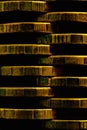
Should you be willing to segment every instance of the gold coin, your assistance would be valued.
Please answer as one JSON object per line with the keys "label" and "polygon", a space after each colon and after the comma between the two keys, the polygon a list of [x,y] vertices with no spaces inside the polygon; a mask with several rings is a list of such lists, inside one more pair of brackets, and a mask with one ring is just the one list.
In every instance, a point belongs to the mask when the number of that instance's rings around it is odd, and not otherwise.
{"label": "gold coin", "polygon": [[17,0],[13,0],[15,1],[1,1],[0,4],[0,12],[11,11],[19,11],[17,10],[22,11],[31,11],[42,12],[46,12],[48,10],[47,7],[47,3],[44,1],[29,1],[21,0],[23,1]]}
{"label": "gold coin", "polygon": [[43,100],[42,99],[42,103],[44,107],[57,108],[87,108],[87,98],[49,98],[51,99]]}
{"label": "gold coin", "polygon": [[52,66],[2,66],[1,69],[1,75],[4,76],[55,76],[56,75],[56,71],[54,67]]}
{"label": "gold coin", "polygon": [[48,44],[87,44],[87,34],[75,33],[64,33],[60,34],[53,34],[43,35],[37,39],[38,44],[39,43]]}
{"label": "gold coin", "polygon": [[61,21],[67,21],[80,22],[87,22],[87,12],[49,12],[45,14],[44,14],[40,16],[39,16],[37,20],[40,21],[52,22]]}
{"label": "gold coin", "polygon": [[38,119],[42,120],[43,119],[52,119],[53,117],[52,113],[52,109],[14,109],[4,108],[0,108],[0,118],[7,119],[30,119],[34,120]]}
{"label": "gold coin", "polygon": [[87,129],[87,120],[49,120],[51,121],[46,121],[45,126],[45,128],[54,129],[63,129],[72,130],[76,130],[79,129],[77,130],[81,129],[79,130],[83,129]]}
{"label": "gold coin", "polygon": [[87,77],[72,77],[64,76],[66,77],[62,76],[64,77],[53,77],[48,80],[50,80],[49,83],[50,81],[49,86],[58,86],[63,87],[61,86],[68,87],[87,87]]}
{"label": "gold coin", "polygon": [[44,55],[50,55],[51,54],[50,51],[50,45],[46,45],[36,44],[2,44],[4,45],[0,45],[0,55],[16,54],[20,55],[18,54],[26,54],[24,55],[28,54],[30,54],[39,55],[37,54]]}
{"label": "gold coin", "polygon": [[9,33],[24,32],[38,32],[47,33],[51,33],[52,32],[51,29],[51,24],[50,23],[40,22],[17,22],[13,23],[10,23],[0,24],[0,33]]}
{"label": "gold coin", "polygon": [[59,76],[57,77],[43,77],[37,78],[37,85],[44,86],[52,86],[65,87],[87,87],[87,77],[79,77],[75,76],[77,77],[65,76],[60,76],[62,77]]}
{"label": "gold coin", "polygon": [[52,91],[50,87],[0,87],[0,96],[8,97],[11,96],[9,97],[14,97],[18,96],[19,97],[52,97],[53,96]]}
{"label": "gold coin", "polygon": [[53,55],[48,57],[42,58],[39,60],[40,65],[41,64],[54,65],[64,65],[68,64],[79,65],[86,65],[87,64],[87,60],[86,62],[87,58],[86,54],[85,56],[83,56],[79,55],[81,56],[77,55]]}

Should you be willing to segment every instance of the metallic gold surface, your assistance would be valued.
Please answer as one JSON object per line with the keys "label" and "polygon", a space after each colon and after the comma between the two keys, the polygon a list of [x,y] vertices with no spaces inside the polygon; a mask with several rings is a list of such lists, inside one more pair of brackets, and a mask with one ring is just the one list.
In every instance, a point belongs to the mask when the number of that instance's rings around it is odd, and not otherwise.
{"label": "metallic gold surface", "polygon": [[87,63],[87,56],[85,55],[86,56],[82,55],[83,56],[79,55],[53,55],[45,58],[41,58],[39,62],[44,64],[51,65],[64,65],[69,64],[78,65],[76,64],[81,65],[86,65]]}
{"label": "metallic gold surface", "polygon": [[66,21],[79,22],[87,22],[87,12],[49,12],[43,15],[39,16],[37,20],[40,21],[51,22],[62,21]]}
{"label": "metallic gold surface", "polygon": [[49,86],[64,87],[87,87],[87,77],[79,77],[75,76],[77,77],[72,76],[74,77],[70,76],[60,76],[56,77],[50,77],[52,78],[47,77],[43,77],[37,78],[37,84],[43,86]]}
{"label": "metallic gold surface", "polygon": [[62,33],[58,34],[60,33],[57,34],[53,33],[55,34],[42,35],[42,36],[38,38],[37,42],[39,43],[48,44],[87,44],[87,34],[77,33],[64,33],[60,34]]}
{"label": "metallic gold surface", "polygon": [[0,75],[3,76],[44,76],[48,77],[49,75],[49,77],[56,76],[54,77],[61,76],[71,76],[75,77],[73,76],[77,77],[80,76],[78,77],[82,76],[81,77],[87,76],[86,70],[85,70],[87,67],[87,66],[71,66],[71,68],[68,64],[68,66],[47,66],[43,65],[42,67],[42,65],[38,66],[37,65],[33,66],[35,65],[27,66],[29,65],[25,66],[27,65],[23,66],[8,66],[4,65],[6,66],[1,66],[0,69]]}
{"label": "metallic gold surface", "polygon": [[38,119],[42,120],[42,119],[46,120],[44,119],[52,119],[53,117],[52,113],[52,109],[14,109],[4,108],[0,108],[0,118],[9,119],[30,119],[34,120]]}
{"label": "metallic gold surface", "polygon": [[43,106],[53,108],[87,108],[87,98],[49,98],[51,99],[43,100],[42,102]]}
{"label": "metallic gold surface", "polygon": [[50,121],[46,121],[45,126],[45,128],[54,129],[60,129],[73,130],[79,130],[84,129],[82,130],[87,129],[87,120],[52,120]]}
{"label": "metallic gold surface", "polygon": [[29,54],[33,55],[31,54],[38,55],[38,54],[45,55],[50,55],[51,54],[50,51],[50,45],[46,45],[36,44],[2,44],[4,45],[0,44],[0,55],[4,55],[15,54],[26,54],[24,55]]}
{"label": "metallic gold surface", "polygon": [[11,11],[31,11],[42,12],[46,12],[47,10],[47,5],[45,1],[29,1],[21,0],[23,1],[17,0],[13,0],[15,1],[0,1],[0,12]]}
{"label": "metallic gold surface", "polygon": [[56,75],[55,68],[52,66],[5,66],[1,67],[1,75],[4,76],[52,76]]}
{"label": "metallic gold surface", "polygon": [[[59,91],[56,91],[55,87],[87,87],[87,77],[77,77],[80,76],[87,76],[87,73],[85,69],[87,64],[87,55],[52,55],[50,54],[54,54],[58,51],[55,45],[50,46],[50,44],[87,44],[87,34],[83,33],[66,33],[66,31],[72,32],[72,30],[76,32],[79,30],[78,27],[81,23],[81,28],[84,28],[84,23],[86,26],[87,20],[87,12],[48,12],[48,8],[52,11],[50,6],[52,5],[51,1],[58,2],[57,0],[44,0],[40,1],[25,0],[27,1],[21,0],[10,0],[8,1],[0,1],[0,15],[8,12],[17,13],[14,11],[21,11],[21,13],[26,12],[26,16],[21,19],[24,21],[32,21],[31,15],[27,15],[27,13],[33,12],[37,15],[35,12],[40,12],[40,15],[36,18],[33,19],[37,22],[23,22],[19,20],[19,22],[11,21],[7,22],[3,19],[1,22],[0,27],[0,35],[5,35],[9,34],[9,38],[12,33],[17,34],[22,33],[26,35],[24,32],[29,32],[28,34],[33,42],[34,37],[30,35],[30,33],[40,34],[40,38],[36,37],[37,44],[35,43],[26,44],[9,43],[0,44],[0,54],[2,58],[6,55],[11,55],[15,54],[19,55],[23,54],[28,55],[26,54],[33,55],[50,55],[52,56],[45,57],[41,57],[39,61],[36,59],[40,66],[38,64],[32,62],[34,60],[31,55],[32,60],[31,60],[33,66],[25,64],[17,65],[17,62],[12,64],[8,64],[2,63],[0,67],[0,73],[1,79],[7,78],[9,79],[5,79],[8,83],[6,87],[1,80],[0,94],[1,100],[0,98],[1,103],[0,114],[0,119],[18,119],[41,120],[46,120],[44,127],[48,129],[66,129],[71,130],[78,129],[76,130],[83,129],[87,129],[87,120],[56,120],[57,119],[66,119],[70,118],[64,115],[71,114],[71,119],[75,117],[77,110],[81,117],[81,110],[87,111],[87,98],[57,98]],[[32,78],[28,80],[24,79],[24,84],[21,83],[24,87],[20,85],[21,80],[15,79],[22,77]],[[13,83],[14,88],[9,86],[11,84],[13,76],[15,76],[13,80],[18,82],[18,87]],[[67,30],[70,26],[72,28],[73,23],[78,24],[76,29]],[[10,20],[11,14],[12,13],[8,13],[9,17],[7,17],[7,21]],[[33,82],[32,85],[30,83],[28,87],[25,82],[29,83],[29,82]],[[27,43],[28,38],[24,38],[24,42]],[[87,1],[85,0],[71,0],[74,1]],[[64,97],[64,96],[60,90],[60,95]],[[13,18],[18,21],[18,16],[17,15],[17,19]],[[35,83],[37,87],[33,87]],[[21,42],[22,35],[19,41]],[[35,75],[36,79],[32,79],[34,77]],[[64,23],[63,28],[61,25]],[[62,29],[63,33],[60,33]],[[46,12],[42,14],[41,12]],[[57,32],[60,34],[55,34]],[[27,58],[23,60],[24,62]],[[74,111],[76,113],[73,115]],[[67,93],[67,90],[64,92]],[[72,114],[70,113],[72,110]],[[64,1],[70,1],[66,0]],[[52,23],[55,22],[55,24]],[[2,37],[1,40],[2,43]],[[37,100],[37,102],[34,101]],[[69,22],[69,27],[68,25]],[[78,66],[75,65],[80,65]],[[74,77],[69,77],[72,76]]]}
{"label": "metallic gold surface", "polygon": [[62,76],[64,77],[53,77],[49,79],[50,81],[49,82],[51,83],[48,83],[52,86],[60,86],[61,87],[63,86],[66,87],[64,86],[69,87],[87,87],[87,77],[78,77],[64,76],[66,77]]}
{"label": "metallic gold surface", "polygon": [[51,24],[50,23],[40,22],[19,22],[15,23],[10,23],[0,24],[0,33],[8,33],[23,32],[38,32],[47,33],[51,33]]}
{"label": "metallic gold surface", "polygon": [[0,87],[0,96],[9,97],[9,96],[12,97],[17,97],[15,96],[20,97],[53,97],[52,91],[50,87]]}

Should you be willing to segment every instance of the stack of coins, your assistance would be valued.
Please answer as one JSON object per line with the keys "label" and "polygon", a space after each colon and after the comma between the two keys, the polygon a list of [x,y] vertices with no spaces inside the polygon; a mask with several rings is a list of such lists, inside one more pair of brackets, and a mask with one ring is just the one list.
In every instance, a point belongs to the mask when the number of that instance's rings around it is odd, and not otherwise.
{"label": "stack of coins", "polygon": [[86,46],[87,40],[87,32],[86,28],[87,24],[87,11],[86,7],[87,1],[83,0],[45,0],[38,1],[22,0],[8,0],[10,1],[4,0],[0,2],[0,59],[1,62],[0,69],[0,123],[1,129],[18,129],[25,128],[46,130],[51,129],[74,129],[87,129],[87,99],[86,94],[87,90],[86,85],[87,87],[87,67],[86,62],[87,58],[86,54],[87,54]]}
{"label": "stack of coins", "polygon": [[38,45],[37,40],[40,36],[52,33],[51,26],[50,22],[38,22],[37,20],[38,16],[42,15],[43,14],[49,10],[47,3],[48,2],[42,1],[33,1],[17,0],[13,1],[12,0],[8,1],[0,1],[0,20],[1,18],[0,25],[0,59],[1,63],[0,68],[0,129],[5,130],[6,128],[11,130],[14,129],[32,129],[32,130],[36,128],[39,129],[43,129],[42,124],[46,121],[53,119],[53,116],[52,109],[48,107],[44,107],[41,101],[53,97],[53,94],[49,85],[45,87],[41,81],[46,77],[51,77],[55,74],[53,74],[54,69],[53,66],[44,66],[43,62],[42,65],[39,60],[42,58],[46,58],[51,55],[50,46],[51,45],[39,44]]}
{"label": "stack of coins", "polygon": [[40,63],[42,63],[45,65],[49,65],[54,67],[55,73],[53,76],[48,78],[48,86],[51,86],[51,88],[54,94],[54,97],[42,101],[43,106],[49,108],[47,107],[52,108],[53,112],[53,117],[55,118],[51,120],[46,122],[45,127],[46,128],[50,130],[59,129],[65,129],[70,130],[70,129],[74,130],[87,129],[87,65],[86,61],[87,57],[87,29],[86,31],[87,23],[87,7],[86,9],[87,1],[85,0],[55,0],[51,1],[49,0],[48,2],[50,11],[38,17],[38,21],[41,22],[51,22],[52,32],[51,34],[43,35],[39,38],[38,39],[38,43],[41,44],[49,44],[51,48],[51,51],[52,55],[47,58],[45,57],[41,59],[40,58]]}

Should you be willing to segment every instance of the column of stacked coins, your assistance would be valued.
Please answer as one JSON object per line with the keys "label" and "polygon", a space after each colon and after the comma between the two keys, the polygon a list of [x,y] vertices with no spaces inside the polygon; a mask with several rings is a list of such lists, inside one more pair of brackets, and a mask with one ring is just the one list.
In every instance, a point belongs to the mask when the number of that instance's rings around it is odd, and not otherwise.
{"label": "column of stacked coins", "polygon": [[[87,111],[86,86],[87,82],[86,75],[87,77],[86,68],[86,45],[87,41],[86,30],[86,20],[87,22],[86,5],[87,3],[84,1],[56,1],[32,1],[13,1],[1,1],[0,6],[1,15],[0,28],[0,55],[1,65],[0,69],[1,87],[0,96],[1,94],[0,103],[0,124],[3,129],[7,127],[13,129],[14,127],[18,129],[18,124],[16,127],[15,123],[19,123],[19,128],[27,127],[32,129],[37,127],[38,128],[42,128],[41,125],[44,124],[43,127],[45,129],[86,129],[86,116]],[[5,124],[8,122],[8,125]],[[2,122],[4,122],[4,126]],[[12,122],[13,124],[11,128]]]}
{"label": "column of stacked coins", "polygon": [[50,129],[66,129],[70,130],[70,129],[74,130],[87,129],[87,61],[87,30],[87,5],[87,1],[81,1],[76,0],[72,1],[68,0],[56,0],[54,1],[48,2],[50,6],[50,12],[48,12],[38,17],[38,21],[41,22],[50,22],[51,24],[53,33],[51,34],[44,35],[38,39],[38,43],[50,44],[51,48],[51,51],[52,55],[47,58],[44,58],[40,59],[40,63],[44,63],[44,65],[52,65],[55,69],[55,76],[48,78],[48,84],[46,85],[50,86],[54,93],[54,97],[41,101],[45,108],[46,107],[52,108],[53,110],[54,119],[51,120],[46,122],[46,124],[44,124],[45,128]]}
{"label": "column of stacked coins", "polygon": [[53,66],[44,66],[44,63],[40,64],[39,61],[41,58],[45,58],[51,55],[50,49],[50,45],[41,44],[37,44],[37,38],[41,36],[42,35],[44,35],[52,33],[51,26],[52,25],[48,22],[38,22],[37,20],[38,16],[39,16],[48,11],[49,9],[46,2],[44,1],[23,1],[25,0],[19,1],[15,1],[9,0],[11,1],[0,1],[0,64],[0,117],[0,129],[19,129],[24,128],[22,129],[28,128],[33,129],[38,128],[36,129],[42,128],[42,124],[46,121],[52,119],[53,119],[52,109],[48,107],[44,107],[41,101],[44,100],[51,98],[53,95],[49,86],[42,86],[41,82],[44,78],[49,77],[51,77],[55,74],[53,73],[54,69]]}

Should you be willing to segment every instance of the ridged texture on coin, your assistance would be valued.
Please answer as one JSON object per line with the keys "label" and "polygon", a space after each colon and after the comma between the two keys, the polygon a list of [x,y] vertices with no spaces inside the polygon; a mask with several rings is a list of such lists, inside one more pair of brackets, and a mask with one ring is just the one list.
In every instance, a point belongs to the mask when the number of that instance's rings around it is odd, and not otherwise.
{"label": "ridged texture on coin", "polygon": [[1,68],[1,75],[4,76],[55,76],[56,75],[56,71],[54,67],[52,66],[4,66],[2,67]]}
{"label": "ridged texture on coin", "polygon": [[[61,66],[63,65],[57,66],[40,66],[42,65],[38,66],[33,66],[33,65],[31,66],[2,66],[1,69],[1,73],[0,75],[3,76],[30,76],[28,75],[33,76],[51,76],[49,77],[53,76],[57,77],[58,76],[77,76],[75,77],[80,76],[82,77],[85,76],[83,77],[87,76],[87,70],[86,72],[87,66],[83,66],[71,65],[65,65]],[[7,71],[6,73],[4,72]],[[8,71],[8,75],[7,73]]]}
{"label": "ridged texture on coin", "polygon": [[53,119],[52,110],[53,109],[14,109],[4,108],[0,108],[0,118],[9,119],[34,119],[32,120],[41,119]]}
{"label": "ridged texture on coin", "polygon": [[77,130],[81,129],[79,130],[83,129],[81,130],[87,129],[87,120],[53,120],[49,121],[46,121],[45,126],[45,128],[52,129],[61,129],[72,130],[76,130],[79,129]]}
{"label": "ridged texture on coin", "polygon": [[53,86],[66,87],[87,87],[87,77],[77,77],[65,76],[61,76],[63,77],[57,76],[59,77],[50,77],[52,78],[47,77],[43,77],[37,78],[37,84],[43,86]]}
{"label": "ridged texture on coin", "polygon": [[52,86],[58,86],[63,87],[61,86],[72,87],[70,86],[75,87],[80,87],[78,86],[83,87],[87,87],[87,77],[70,77],[67,76],[63,77],[54,77],[48,80],[51,80],[49,82],[51,83],[48,83]]}
{"label": "ridged texture on coin", "polygon": [[87,108],[87,98],[53,98],[49,99],[42,101],[42,104],[47,107],[54,108]]}
{"label": "ridged texture on coin", "polygon": [[66,21],[79,22],[87,22],[87,13],[85,12],[49,12],[43,15],[38,17],[37,19],[38,21],[42,21],[49,22],[47,21],[51,22],[62,21]]}
{"label": "ridged texture on coin", "polygon": [[[87,129],[87,122],[80,120],[67,120],[70,118],[78,119],[80,117],[74,115],[79,115],[83,120],[82,114],[85,115],[81,112],[85,111],[83,112],[87,115],[87,98],[78,98],[70,97],[72,98],[67,98],[70,93],[64,98],[61,98],[62,94],[64,96],[61,91],[56,91],[59,85],[59,88],[70,87],[74,87],[74,90],[76,89],[75,87],[87,87],[87,81],[86,77],[77,77],[80,76],[87,76],[87,71],[86,62],[87,58],[86,54],[83,56],[78,54],[78,55],[73,54],[69,56],[69,54],[65,55],[64,50],[62,55],[56,52],[62,51],[60,46],[60,51],[56,48],[58,44],[67,44],[71,46],[70,44],[87,44],[87,37],[85,33],[87,31],[77,31],[85,27],[86,30],[87,18],[87,12],[75,12],[77,11],[71,12],[63,12],[65,11],[59,12],[53,12],[59,10],[51,9],[52,1],[59,1],[55,0],[34,1],[26,0],[27,1],[22,0],[16,1],[9,0],[11,1],[0,1],[0,14],[5,14],[1,18],[0,31],[0,36],[5,35],[5,36],[9,34],[9,38],[13,34],[21,34],[28,35],[32,40],[28,40],[27,41],[28,37],[24,39],[22,35],[18,40],[22,42],[19,45],[17,41],[13,44],[11,40],[11,42],[5,43],[0,45],[0,53],[1,57],[8,55],[13,57],[13,54],[17,56],[20,54],[21,58],[25,63],[27,58],[24,59],[22,56],[26,55],[25,57],[29,55],[29,60],[32,54],[34,56],[39,55],[38,57],[37,63],[32,63],[33,65],[28,64],[24,64],[19,60],[21,63],[17,65],[17,61],[12,64],[11,63],[7,65],[2,63],[0,67],[1,84],[0,91],[0,106],[1,104],[0,113],[0,119],[17,119],[42,120],[46,121],[43,128],[52,129]],[[10,18],[14,12],[15,12],[13,21],[10,21]],[[36,33],[36,41],[31,34]],[[18,81],[15,85],[11,80]],[[32,14],[36,14],[35,15],[34,19],[31,18]],[[5,82],[7,79],[7,86],[1,82]],[[7,15],[6,14],[10,16],[7,16],[6,21],[3,17]],[[57,45],[44,45],[46,44],[55,44]],[[22,16],[20,20],[18,17],[19,15]],[[25,77],[24,82],[21,77]],[[4,41],[2,37],[0,42]],[[33,58],[28,62],[32,62]],[[78,53],[81,50],[77,49]],[[67,90],[63,93],[68,93]],[[57,95],[60,93],[59,98]],[[48,11],[54,11],[52,12],[46,12]],[[17,16],[16,16],[16,12],[18,12]],[[34,22],[28,22],[32,20]],[[74,30],[72,26],[72,25],[74,25]],[[54,77],[58,75],[60,77]],[[33,79],[34,76],[37,79]],[[16,79],[10,79],[14,77]],[[69,77],[69,75],[72,76],[74,77]],[[51,1],[47,3],[46,1]],[[26,15],[31,13],[31,15]],[[77,26],[75,29],[75,24]],[[60,34],[55,34],[58,32]],[[79,32],[77,34],[74,32]],[[23,39],[23,44],[21,39]],[[33,44],[33,39],[35,42]],[[30,78],[29,80],[25,78]],[[6,79],[2,81],[5,77]],[[13,83],[13,86],[10,84]],[[23,16],[21,15],[23,12]],[[76,1],[78,0],[71,0]],[[67,116],[70,115],[70,117]]]}
{"label": "ridged texture on coin", "polygon": [[58,34],[60,33],[57,34],[53,33],[55,34],[42,35],[42,36],[38,38],[37,42],[39,43],[48,44],[87,44],[87,34],[73,33],[67,33],[63,34],[65,33],[60,34],[62,33]]}
{"label": "ridged texture on coin", "polygon": [[29,1],[21,0],[23,1],[17,0],[13,0],[15,1],[1,1],[0,4],[0,12],[11,11],[32,11],[41,12],[45,12],[49,9],[47,9],[47,5],[45,1]]}
{"label": "ridged texture on coin", "polygon": [[39,66],[1,66],[0,71],[1,69],[1,71],[0,75],[3,76],[48,76],[46,77],[50,76],[48,77],[55,76],[87,76],[87,74],[86,70],[87,66],[73,66],[69,65],[65,66],[56,66],[58,67],[54,66],[44,66],[46,65],[42,66],[41,65]]}
{"label": "ridged texture on coin", "polygon": [[41,55],[50,55],[51,54],[50,51],[50,45],[45,45],[41,44],[43,45],[39,44],[3,44],[5,45],[0,45],[0,55],[16,54],[20,55],[18,54],[26,54],[24,55],[28,54],[32,54],[31,55],[33,54],[36,55],[40,54]]}
{"label": "ridged texture on coin", "polygon": [[39,63],[43,64],[41,63],[45,64],[50,65],[61,65],[72,64],[75,65],[73,64],[86,65],[87,63],[86,59],[87,61],[87,56],[82,55],[84,56],[78,55],[54,55],[50,56],[46,58],[41,58],[39,62]]}
{"label": "ridged texture on coin", "polygon": [[7,97],[52,97],[53,96],[52,91],[50,87],[0,87],[0,96]]}
{"label": "ridged texture on coin", "polygon": [[0,31],[1,35],[3,33],[9,33],[24,32],[38,32],[47,33],[51,33],[52,32],[51,29],[51,25],[48,21],[48,23],[42,22],[18,22],[16,23],[10,23],[0,24]]}

